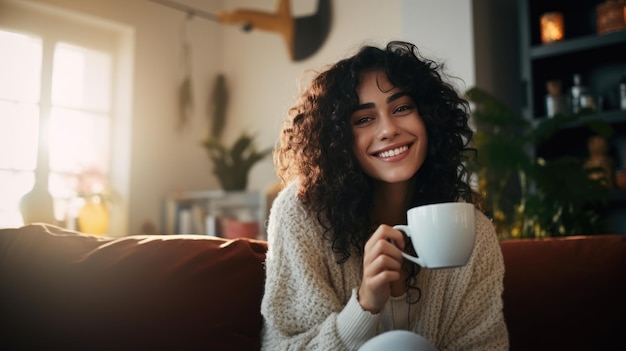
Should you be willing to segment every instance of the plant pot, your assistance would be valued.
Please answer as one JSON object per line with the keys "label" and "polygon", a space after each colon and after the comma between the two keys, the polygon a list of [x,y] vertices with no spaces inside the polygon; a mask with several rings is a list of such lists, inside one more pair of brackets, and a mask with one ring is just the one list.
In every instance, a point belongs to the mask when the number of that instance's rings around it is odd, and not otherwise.
{"label": "plant pot", "polygon": [[224,218],[220,220],[222,228],[222,236],[227,239],[244,238],[257,239],[259,232],[259,223],[256,221],[241,221],[237,219],[233,218]]}

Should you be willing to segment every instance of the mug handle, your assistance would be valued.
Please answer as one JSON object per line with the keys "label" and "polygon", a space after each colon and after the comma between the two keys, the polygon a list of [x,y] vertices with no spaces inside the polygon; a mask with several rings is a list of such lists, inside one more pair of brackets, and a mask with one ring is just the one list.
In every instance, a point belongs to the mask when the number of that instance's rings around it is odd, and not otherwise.
{"label": "mug handle", "polygon": [[[404,252],[402,252],[402,256],[406,259],[407,259],[423,267],[427,267],[427,266],[423,259],[420,258],[415,256],[410,255]],[[399,230],[406,234],[412,242],[411,233],[409,227],[406,225],[396,225],[392,227],[395,228],[393,229]]]}

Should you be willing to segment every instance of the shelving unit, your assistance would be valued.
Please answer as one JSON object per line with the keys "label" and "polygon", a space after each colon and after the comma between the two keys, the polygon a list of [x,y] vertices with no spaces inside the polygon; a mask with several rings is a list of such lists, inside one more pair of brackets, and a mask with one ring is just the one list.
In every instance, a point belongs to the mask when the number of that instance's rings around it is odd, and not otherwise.
{"label": "shelving unit", "polygon": [[238,220],[244,222],[257,222],[259,232],[256,238],[265,239],[265,222],[266,218],[265,199],[259,192],[252,191],[229,192],[218,190],[211,190],[207,191],[193,191],[175,192],[166,197],[164,204],[164,220],[162,224],[162,233],[167,234],[195,234],[225,237],[219,222],[226,218]]}
{"label": "shelving unit", "polygon": [[[550,80],[560,80],[565,94],[572,84],[574,74],[581,74],[583,84],[593,93],[596,106],[595,111],[583,117],[583,121],[598,120],[607,122],[613,127],[613,134],[609,141],[610,145],[610,154],[615,162],[615,169],[626,169],[626,111],[620,109],[619,84],[626,75],[626,30],[598,34],[596,25],[597,7],[604,0],[583,0],[574,2],[567,0],[518,0],[518,6],[520,33],[520,67],[522,87],[522,115],[530,121],[535,122],[548,118],[545,100],[547,93],[546,83]],[[536,156],[548,159],[568,155],[584,158],[587,157],[587,140],[591,135],[591,131],[578,121],[561,130],[552,138],[533,150]],[[564,40],[545,44],[541,42],[540,19],[543,14],[552,11],[562,12],[564,20]],[[607,214],[614,231],[626,234],[626,189],[613,189]]]}

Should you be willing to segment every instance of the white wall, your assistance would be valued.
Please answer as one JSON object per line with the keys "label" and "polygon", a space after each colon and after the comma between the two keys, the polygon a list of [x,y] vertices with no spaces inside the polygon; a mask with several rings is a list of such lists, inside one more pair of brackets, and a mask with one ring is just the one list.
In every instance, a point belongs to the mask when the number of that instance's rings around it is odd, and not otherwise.
{"label": "white wall", "polygon": [[[462,78],[468,87],[474,82],[471,10],[470,0],[415,0],[333,0],[333,21],[329,38],[319,52],[303,62],[291,62],[281,37],[276,34],[256,31],[244,32],[237,26],[228,26],[197,18],[188,23],[188,32],[193,52],[193,76],[196,110],[191,123],[181,131],[176,130],[176,90],[181,77],[179,56],[181,25],[187,15],[146,0],[28,0],[53,5],[128,25],[134,28],[135,55],[130,163],[130,191],[126,200],[129,210],[129,234],[137,234],[146,219],[160,225],[162,201],[165,195],[174,190],[218,189],[218,185],[211,172],[211,164],[199,143],[207,132],[206,110],[213,79],[218,72],[225,73],[230,90],[231,100],[227,118],[226,137],[232,139],[242,127],[259,135],[258,144],[263,147],[275,145],[281,123],[296,95],[299,81],[309,69],[318,69],[352,53],[364,42],[380,44],[396,39],[414,41],[425,55],[444,60],[450,72]],[[277,0],[232,0],[226,1],[176,0],[181,3],[215,14],[221,6],[225,10],[244,8],[274,11]],[[276,180],[270,157],[253,168],[248,188],[262,190]],[[315,8],[316,0],[292,0],[294,15],[305,14]]]}
{"label": "white wall", "polygon": [[472,16],[472,0],[403,0],[402,19],[402,31],[406,39],[417,45],[423,55],[445,64],[446,71],[450,76],[460,78],[449,81],[462,93],[476,83],[474,55],[474,36]]}

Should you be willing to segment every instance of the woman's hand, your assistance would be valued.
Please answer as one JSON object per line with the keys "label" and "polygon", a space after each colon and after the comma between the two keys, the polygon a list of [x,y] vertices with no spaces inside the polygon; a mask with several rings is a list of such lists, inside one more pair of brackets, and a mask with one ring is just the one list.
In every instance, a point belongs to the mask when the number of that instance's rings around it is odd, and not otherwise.
{"label": "woman's hand", "polygon": [[370,238],[365,245],[363,263],[364,270],[362,282],[358,292],[358,300],[362,308],[372,313],[378,313],[385,305],[391,294],[391,285],[401,279],[401,272],[403,259],[402,254],[405,246],[403,233],[387,225],[380,225]]}

